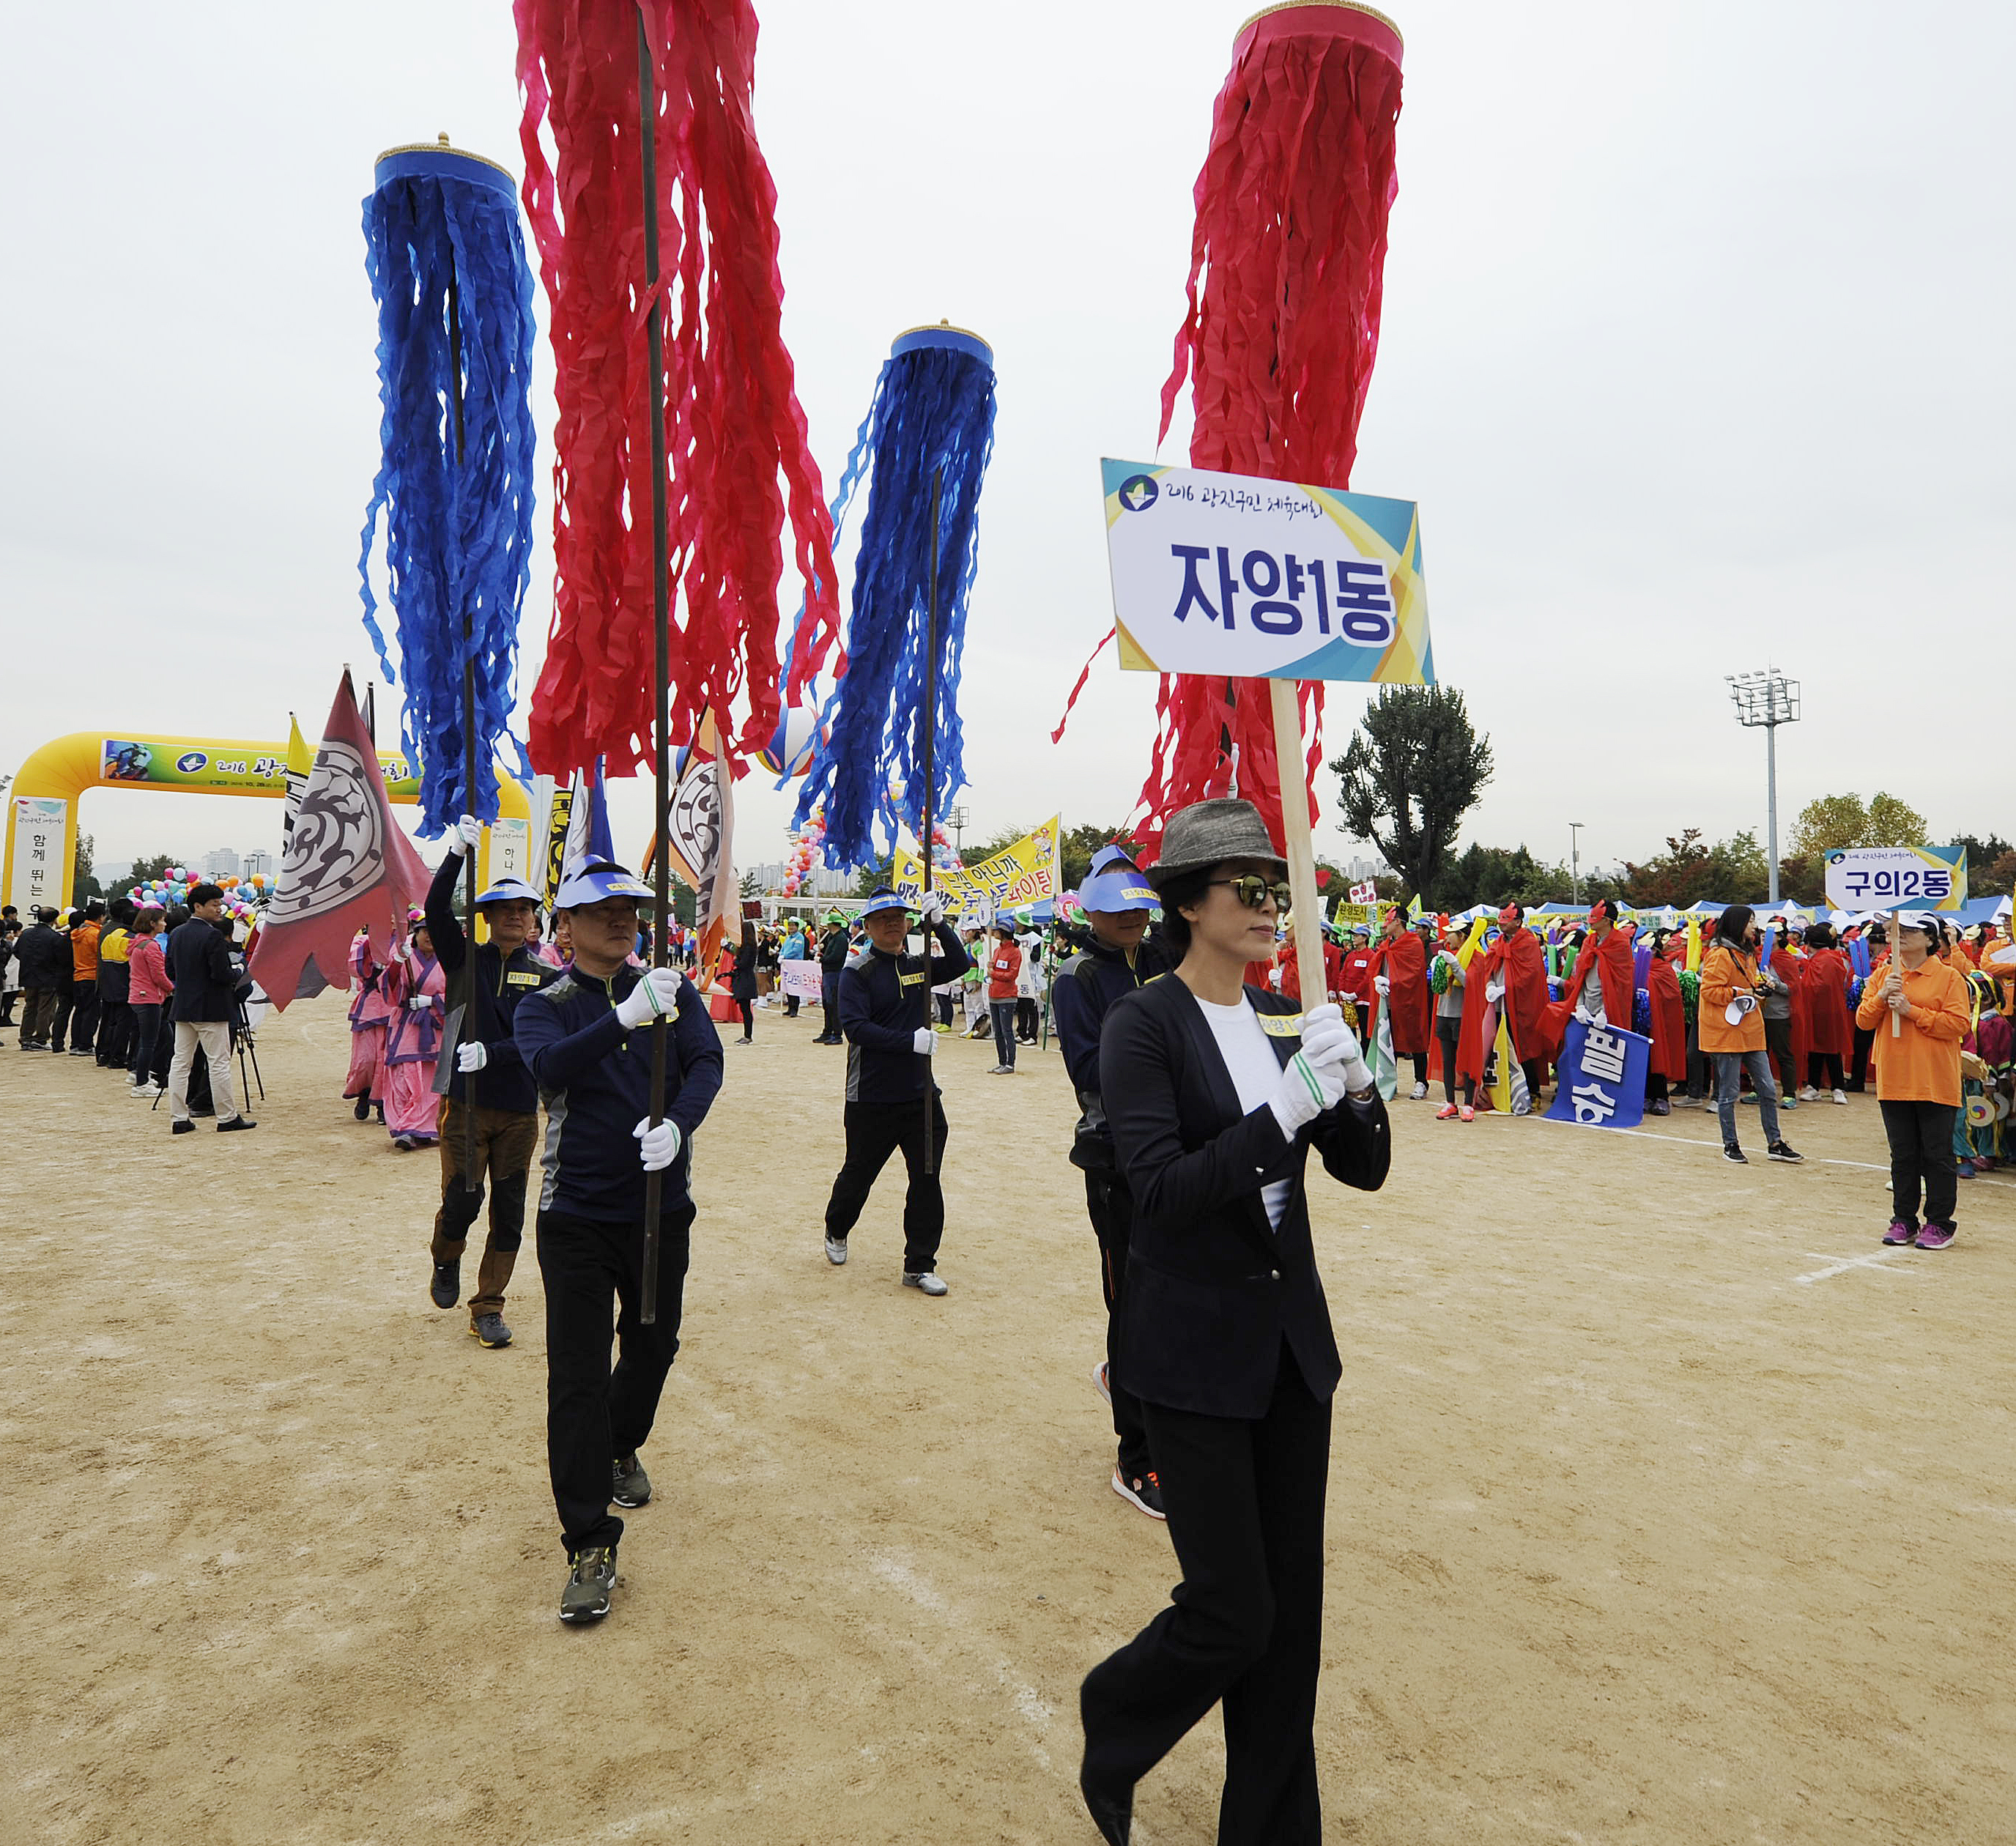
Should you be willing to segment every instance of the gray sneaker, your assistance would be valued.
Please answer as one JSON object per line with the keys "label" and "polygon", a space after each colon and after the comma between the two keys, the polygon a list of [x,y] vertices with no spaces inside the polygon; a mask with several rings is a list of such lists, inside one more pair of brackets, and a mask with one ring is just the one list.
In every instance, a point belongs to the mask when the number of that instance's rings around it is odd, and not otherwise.
{"label": "gray sneaker", "polygon": [[949,1292],[949,1286],[934,1272],[905,1272],[902,1279],[902,1286],[916,1289],[927,1296],[936,1297],[945,1296]]}
{"label": "gray sneaker", "polygon": [[506,1348],[512,1343],[513,1334],[500,1314],[494,1312],[474,1317],[469,1330],[471,1337],[478,1338],[483,1346],[488,1348]]}
{"label": "gray sneaker", "polygon": [[635,1450],[625,1456],[616,1458],[612,1463],[612,1482],[610,1498],[612,1504],[630,1510],[647,1504],[652,1495],[651,1483]]}
{"label": "gray sneaker", "polygon": [[572,1555],[571,1573],[562,1596],[559,1617],[565,1623],[585,1625],[599,1621],[608,1614],[616,1576],[614,1548],[598,1546],[585,1548]]}
{"label": "gray sneaker", "polygon": [[848,1245],[846,1239],[828,1236],[824,1240],[824,1249],[826,1259],[833,1266],[843,1266],[848,1261]]}
{"label": "gray sneaker", "polygon": [[437,1307],[444,1309],[453,1308],[459,1299],[459,1261],[456,1260],[434,1265],[430,1286],[430,1298]]}

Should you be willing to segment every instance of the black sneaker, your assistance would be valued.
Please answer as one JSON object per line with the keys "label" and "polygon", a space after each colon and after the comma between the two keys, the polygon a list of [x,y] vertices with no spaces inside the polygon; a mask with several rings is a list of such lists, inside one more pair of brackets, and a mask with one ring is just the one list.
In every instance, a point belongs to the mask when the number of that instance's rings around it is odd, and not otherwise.
{"label": "black sneaker", "polygon": [[455,1306],[459,1299],[459,1261],[434,1264],[430,1286],[430,1298],[437,1307],[445,1310]]}
{"label": "black sneaker", "polygon": [[1767,1157],[1772,1160],[1792,1164],[1802,1164],[1805,1157],[1795,1151],[1785,1142],[1781,1139],[1770,1144],[1767,1149]]}
{"label": "black sneaker", "polygon": [[614,1548],[589,1546],[572,1554],[571,1574],[563,1592],[559,1618],[568,1624],[585,1625],[600,1621],[609,1614],[611,1593],[616,1580]]}
{"label": "black sneaker", "polygon": [[484,1347],[494,1349],[507,1347],[512,1343],[513,1334],[500,1314],[493,1312],[476,1317],[469,1328],[470,1336],[479,1339]]}
{"label": "black sneaker", "polygon": [[171,1126],[171,1132],[176,1135],[193,1132],[195,1129],[194,1121],[184,1119],[173,1121]]}
{"label": "black sneaker", "polygon": [[652,1495],[651,1483],[635,1451],[613,1460],[610,1502],[621,1508],[633,1509],[647,1504]]}
{"label": "black sneaker", "polygon": [[1723,1155],[1725,1160],[1737,1164],[1748,1164],[1747,1158],[1738,1144],[1729,1143],[1724,1145]]}
{"label": "black sneaker", "polygon": [[1157,1475],[1152,1471],[1139,1476],[1126,1476],[1116,1466],[1111,1483],[1114,1492],[1145,1514],[1160,1521],[1167,1519]]}
{"label": "black sneaker", "polygon": [[356,1099],[353,1112],[354,1119],[360,1122],[369,1121],[371,1112],[371,1103],[368,1094]]}

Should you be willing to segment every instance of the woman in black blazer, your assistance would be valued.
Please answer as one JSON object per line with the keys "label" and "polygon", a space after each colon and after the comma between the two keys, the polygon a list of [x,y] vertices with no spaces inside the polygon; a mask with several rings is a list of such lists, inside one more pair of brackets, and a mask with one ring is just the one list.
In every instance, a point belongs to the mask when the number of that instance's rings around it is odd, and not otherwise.
{"label": "woman in black blazer", "polygon": [[1334,1179],[1369,1191],[1382,1184],[1391,1159],[1388,1118],[1355,1042],[1334,1006],[1311,1010],[1242,983],[1245,963],[1271,958],[1287,871],[1250,803],[1223,799],[1199,803],[1172,818],[1150,880],[1157,887],[1177,970],[1116,1002],[1101,1034],[1100,1091],[1136,1209],[1112,1375],[1143,1402],[1147,1438],[1183,1580],[1164,1612],[1085,1680],[1081,1701],[1086,1744],[1080,1784],[1092,1815],[1111,1846],[1129,1841],[1134,1786],[1215,1704],[1222,1703],[1228,1758],[1218,1838],[1221,1846],[1319,1846],[1322,1830],[1312,1729],[1320,1656],[1324,1517],[1332,1398],[1341,1369],[1313,1255],[1303,1168],[1312,1148]]}

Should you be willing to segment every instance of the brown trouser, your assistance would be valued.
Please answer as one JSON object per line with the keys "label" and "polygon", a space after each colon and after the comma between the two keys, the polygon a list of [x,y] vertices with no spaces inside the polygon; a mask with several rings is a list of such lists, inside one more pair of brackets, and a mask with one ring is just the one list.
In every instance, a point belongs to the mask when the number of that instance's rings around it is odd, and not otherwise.
{"label": "brown trouser", "polygon": [[459,1261],[484,1200],[483,1176],[487,1170],[490,1182],[488,1236],[476,1290],[467,1302],[472,1320],[484,1314],[500,1312],[522,1240],[529,1165],[538,1141],[538,1114],[476,1107],[477,1184],[473,1190],[463,1186],[466,1107],[452,1098],[443,1098],[438,1127],[442,1168],[442,1197],[434,1223],[430,1254],[436,1264]]}

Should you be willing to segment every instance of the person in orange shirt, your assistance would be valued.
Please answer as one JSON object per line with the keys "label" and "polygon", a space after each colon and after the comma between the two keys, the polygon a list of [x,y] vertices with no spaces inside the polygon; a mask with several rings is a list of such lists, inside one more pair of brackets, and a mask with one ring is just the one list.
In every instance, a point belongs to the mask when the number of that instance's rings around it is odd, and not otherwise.
{"label": "person in orange shirt", "polygon": [[70,1051],[73,1056],[95,1057],[94,1040],[98,1023],[98,945],[106,909],[103,903],[95,900],[86,905],[82,921],[74,926],[69,934],[73,960],[74,998],[70,1031]]}
{"label": "person in orange shirt", "polygon": [[1780,1137],[1778,1097],[1767,1053],[1761,1002],[1769,990],[1759,964],[1757,923],[1750,906],[1737,905],[1726,908],[1716,921],[1715,940],[1700,968],[1697,1024],[1699,1047],[1712,1061],[1717,1082],[1717,1103],[1726,1160],[1746,1164],[1748,1160],[1737,1139],[1737,1106],[1743,1072],[1747,1069],[1760,1107],[1769,1159],[1795,1164],[1804,1159]]}
{"label": "person in orange shirt", "polygon": [[[1890,1152],[1894,1214],[1882,1243],[1935,1250],[1953,1241],[1957,1189],[1953,1147],[1955,1117],[1961,1100],[1960,1045],[1971,1026],[1971,1002],[1964,979],[1933,952],[1940,934],[1938,922],[1924,912],[1904,912],[1897,916],[1895,958],[1867,982],[1856,1014],[1858,1025],[1873,1031],[1877,1093]],[[1924,1222],[1918,1223],[1921,1194]]]}

